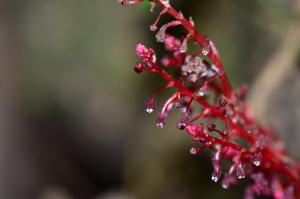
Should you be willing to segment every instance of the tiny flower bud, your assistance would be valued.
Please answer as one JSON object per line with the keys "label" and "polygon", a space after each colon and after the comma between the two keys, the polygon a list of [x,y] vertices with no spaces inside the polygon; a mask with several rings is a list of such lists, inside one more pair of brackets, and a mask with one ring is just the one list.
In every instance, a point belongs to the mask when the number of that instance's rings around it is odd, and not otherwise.
{"label": "tiny flower bud", "polygon": [[187,114],[184,114],[180,121],[177,125],[177,128],[182,130],[185,129],[188,123],[188,118]]}
{"label": "tiny flower bud", "polygon": [[199,132],[203,132],[204,130],[204,125],[201,123],[197,125],[197,131]]}
{"label": "tiny flower bud", "polygon": [[209,54],[209,49],[210,48],[206,47],[202,49],[202,54],[205,56]]}
{"label": "tiny flower bud", "polygon": [[135,72],[137,73],[141,73],[143,71],[143,67],[141,63],[137,63],[134,68]]}
{"label": "tiny flower bud", "polygon": [[158,116],[156,124],[158,128],[163,128],[165,124],[165,116],[163,114],[159,114],[159,116]]}
{"label": "tiny flower bud", "polygon": [[188,47],[187,44],[187,39],[184,39],[181,44],[179,50],[182,54],[183,53],[187,52]]}
{"label": "tiny flower bud", "polygon": [[227,100],[225,98],[221,98],[220,100],[219,98],[219,104],[221,107],[225,107],[227,104]]}
{"label": "tiny flower bud", "polygon": [[226,189],[227,189],[232,185],[236,184],[237,182],[236,178],[232,175],[228,174],[227,173],[221,183],[223,188]]}
{"label": "tiny flower bud", "polygon": [[180,101],[179,100],[175,100],[177,101],[174,103],[175,108],[177,108],[177,109],[181,107],[182,105]]}
{"label": "tiny flower bud", "polygon": [[245,178],[245,172],[243,167],[241,163],[239,163],[237,164],[235,170],[236,168],[236,175],[238,179],[242,179]]}
{"label": "tiny flower bud", "polygon": [[190,126],[189,124],[186,128],[186,132],[190,135],[193,136],[195,136],[197,132],[197,129],[195,125],[190,124]]}
{"label": "tiny flower bud", "polygon": [[165,38],[164,42],[164,46],[166,50],[173,51],[179,48],[180,44],[180,41],[173,36],[169,35],[166,35]]}
{"label": "tiny flower bud", "polygon": [[252,161],[255,166],[260,166],[261,164],[262,159],[262,155],[259,151],[257,154],[256,152],[253,156],[253,160]]}
{"label": "tiny flower bud", "polygon": [[137,56],[142,57],[147,56],[148,52],[149,52],[147,48],[142,44],[140,43],[139,42],[136,46],[136,52]]}
{"label": "tiny flower bud", "polygon": [[164,42],[164,40],[166,36],[166,27],[162,26],[164,27],[161,27],[159,31],[157,32],[156,37],[157,42]]}
{"label": "tiny flower bud", "polygon": [[156,31],[157,29],[157,28],[156,24],[153,24],[149,26],[150,30],[152,31]]}
{"label": "tiny flower bud", "polygon": [[147,102],[146,100],[146,112],[148,113],[152,113],[154,110],[155,104],[155,100],[154,96],[151,96]]}
{"label": "tiny flower bud", "polygon": [[216,129],[216,125],[212,123],[207,126],[208,131],[214,131]]}

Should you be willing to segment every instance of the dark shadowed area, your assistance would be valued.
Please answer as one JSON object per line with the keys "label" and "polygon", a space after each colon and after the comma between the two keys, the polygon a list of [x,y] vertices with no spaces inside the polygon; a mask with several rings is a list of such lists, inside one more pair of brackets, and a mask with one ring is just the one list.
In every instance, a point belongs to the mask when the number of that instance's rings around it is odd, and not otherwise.
{"label": "dark shadowed area", "polygon": [[[132,70],[137,60],[134,47],[137,42],[143,42],[149,46],[162,50],[161,44],[155,42],[153,33],[148,28],[156,16],[143,6],[123,7],[115,0],[14,0],[0,0],[0,199],[150,199],[154,198],[171,199],[193,199],[242,198],[242,188],[248,180],[238,186],[225,190],[210,180],[211,167],[209,150],[197,157],[189,155],[189,150],[193,143],[189,137],[175,128],[179,115],[171,117],[164,129],[157,129],[155,123],[157,113],[150,115],[145,113],[144,102],[154,88],[162,83],[161,79],[150,74],[138,75]],[[300,137],[300,0],[294,0],[189,0],[169,0],[187,16],[192,16],[200,32],[208,36],[215,42],[232,83],[236,87],[244,83],[249,85],[249,99],[258,117],[266,124],[272,123],[285,140],[287,148],[296,158],[300,159],[299,143]],[[169,95],[165,92],[162,100]]]}

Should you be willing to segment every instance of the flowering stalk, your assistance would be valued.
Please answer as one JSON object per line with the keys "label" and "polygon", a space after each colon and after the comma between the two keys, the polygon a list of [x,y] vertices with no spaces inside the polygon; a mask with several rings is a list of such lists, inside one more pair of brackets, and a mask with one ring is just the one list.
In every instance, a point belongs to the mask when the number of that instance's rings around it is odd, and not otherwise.
{"label": "flowering stalk", "polygon": [[[160,7],[161,11],[155,21],[150,27],[150,31],[155,31],[162,15],[170,15],[173,20],[161,26],[156,35],[157,41],[163,43],[165,48],[172,56],[162,58],[160,66],[157,62],[154,49],[146,47],[140,43],[136,45],[136,55],[142,59],[135,65],[135,71],[139,73],[146,71],[158,74],[167,82],[164,86],[155,90],[146,104],[146,112],[153,113],[155,105],[155,97],[163,90],[172,87],[176,88],[176,92],[165,102],[157,118],[157,126],[162,128],[174,108],[181,109],[182,117],[177,125],[178,129],[185,130],[188,135],[192,136],[193,140],[197,146],[191,148],[190,153],[195,156],[205,148],[210,148],[213,152],[212,162],[213,170],[211,179],[217,183],[222,177],[221,185],[226,189],[247,177],[253,180],[253,184],[249,185],[245,192],[245,199],[251,199],[261,195],[271,196],[276,199],[294,199],[300,197],[300,164],[289,156],[285,149],[281,140],[273,133],[271,128],[260,125],[255,119],[245,99],[247,89],[243,86],[237,90],[233,90],[222,65],[217,49],[210,39],[202,35],[196,30],[193,20],[185,18],[182,13],[177,11],[170,5],[169,0],[151,0],[151,11],[156,6]],[[168,27],[182,26],[186,31],[186,35],[181,39],[167,33]],[[199,50],[195,52],[189,52],[188,43],[193,40],[198,45]],[[120,0],[120,4],[127,5],[138,4],[144,0]],[[173,67],[179,75],[171,75],[165,71],[163,67]],[[231,166],[227,172],[222,167],[224,159],[230,160]],[[222,129],[215,124],[216,119],[222,121],[223,125]],[[201,105],[200,113],[194,108]]]}

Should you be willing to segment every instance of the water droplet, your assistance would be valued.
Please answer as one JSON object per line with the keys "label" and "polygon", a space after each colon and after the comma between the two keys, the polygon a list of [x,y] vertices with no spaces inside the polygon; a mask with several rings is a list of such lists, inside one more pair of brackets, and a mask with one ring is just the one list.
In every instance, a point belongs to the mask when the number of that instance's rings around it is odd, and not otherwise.
{"label": "water droplet", "polygon": [[190,150],[190,154],[192,155],[196,155],[197,153],[197,149],[194,147],[193,146]]}
{"label": "water droplet", "polygon": [[238,119],[239,118],[235,117],[233,119],[232,117],[232,122],[236,124],[238,123]]}
{"label": "water droplet", "polygon": [[212,63],[211,68],[212,70],[218,74],[220,74],[220,71],[218,67],[217,69],[217,66],[213,64]]}
{"label": "water droplet", "polygon": [[220,98],[219,101],[219,105],[223,107],[225,107],[227,104],[227,100],[224,98]]}
{"label": "water droplet", "polygon": [[185,129],[186,125],[185,123],[181,123],[181,122],[177,124],[177,128],[181,130]]}
{"label": "water droplet", "polygon": [[192,26],[194,26],[195,23],[194,22],[191,16],[190,15],[189,20]]}
{"label": "water droplet", "polygon": [[221,184],[224,189],[228,189],[231,185],[236,184],[237,181],[235,177],[227,173],[221,183]]}
{"label": "water droplet", "polygon": [[164,42],[164,41],[166,34],[165,33],[166,29],[167,28],[163,27],[157,32],[156,37],[157,42]]}
{"label": "water droplet", "polygon": [[177,109],[181,107],[181,103],[178,99],[174,104],[175,108],[177,108]]}
{"label": "water droplet", "polygon": [[188,118],[187,114],[184,114],[180,121],[177,125],[177,128],[182,130],[185,129],[188,123]]}
{"label": "water droplet", "polygon": [[150,108],[146,108],[146,112],[149,113],[151,113],[155,110],[151,108]]}
{"label": "water droplet", "polygon": [[152,31],[156,31],[157,29],[157,28],[156,24],[153,24],[149,26],[150,30]]}
{"label": "water droplet", "polygon": [[218,177],[213,175],[212,178],[211,176],[212,181],[216,182],[220,179]]}
{"label": "water droplet", "polygon": [[163,128],[164,127],[164,123],[160,122],[159,122],[156,124],[158,128]]}
{"label": "water droplet", "polygon": [[236,166],[236,175],[238,179],[242,179],[245,178],[245,172],[243,167],[241,163],[238,163]]}
{"label": "water droplet", "polygon": [[226,184],[222,184],[222,188],[224,189],[228,189],[230,187]]}
{"label": "water droplet", "polygon": [[223,135],[225,136],[229,134],[228,130],[224,129],[226,130],[223,130]]}
{"label": "water droplet", "polygon": [[254,160],[253,163],[255,166],[260,166],[261,162],[258,160]]}
{"label": "water droplet", "polygon": [[256,166],[260,166],[261,165],[262,157],[261,153],[255,153],[253,156],[253,164]]}
{"label": "water droplet", "polygon": [[202,54],[205,56],[209,54],[209,48],[207,47],[203,48],[202,49]]}
{"label": "water droplet", "polygon": [[145,106],[146,104],[146,112],[148,113],[152,113],[154,111],[155,103],[155,99],[154,98],[156,97],[152,96],[146,101]]}
{"label": "water droplet", "polygon": [[180,47],[179,50],[182,54],[183,53],[187,52],[188,47],[187,49],[187,43],[185,42],[183,42]]}
{"label": "water droplet", "polygon": [[205,71],[201,73],[201,77],[208,77],[209,78],[215,75],[215,72],[211,70],[205,70]]}
{"label": "water droplet", "polygon": [[165,124],[165,119],[163,114],[160,114],[157,119],[156,126],[159,128],[163,128]]}
{"label": "water droplet", "polygon": [[189,81],[194,82],[196,82],[197,81],[199,76],[197,75],[199,74],[193,73],[188,76]]}
{"label": "water droplet", "polygon": [[205,92],[200,90],[197,92],[197,95],[203,97],[205,94]]}

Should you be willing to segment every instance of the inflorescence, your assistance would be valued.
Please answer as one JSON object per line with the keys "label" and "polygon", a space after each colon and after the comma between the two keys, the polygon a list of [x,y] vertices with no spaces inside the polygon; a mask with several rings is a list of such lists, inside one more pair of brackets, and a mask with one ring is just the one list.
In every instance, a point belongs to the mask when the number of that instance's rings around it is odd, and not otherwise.
{"label": "inflorescence", "polygon": [[[300,165],[288,155],[281,140],[274,134],[272,129],[260,125],[255,119],[246,101],[247,88],[243,86],[236,90],[233,90],[225,72],[215,45],[209,38],[200,34],[196,29],[192,18],[187,19],[182,13],[175,10],[168,0],[150,0],[151,12],[157,5],[161,10],[154,22],[150,27],[150,31],[156,31],[156,40],[163,44],[168,56],[162,58],[158,64],[154,49],[147,47],[140,43],[136,45],[136,53],[140,60],[133,69],[138,73],[145,71],[159,74],[167,83],[154,91],[146,102],[146,112],[151,113],[155,110],[155,99],[160,92],[171,87],[176,88],[176,92],[165,102],[158,115],[156,123],[157,127],[163,128],[167,119],[171,114],[172,110],[177,109],[183,114],[177,125],[178,129],[183,130],[192,137],[196,145],[190,149],[190,154],[196,155],[206,148],[213,150],[212,161],[213,170],[211,178],[214,182],[221,181],[222,188],[226,189],[246,178],[252,179],[252,183],[246,188],[244,198],[251,199],[261,195],[270,196],[276,199],[294,199],[300,196]],[[186,31],[185,35],[177,37],[168,33],[168,28],[182,26]],[[172,16],[173,20],[157,28],[160,18],[164,15]],[[131,5],[143,2],[143,0],[118,0],[123,5]],[[194,52],[189,51],[190,42],[195,42],[199,50]],[[169,74],[163,69],[172,67],[175,71],[174,75]],[[225,171],[224,161],[230,162],[229,169]],[[217,120],[221,121],[222,125],[216,124]]]}

